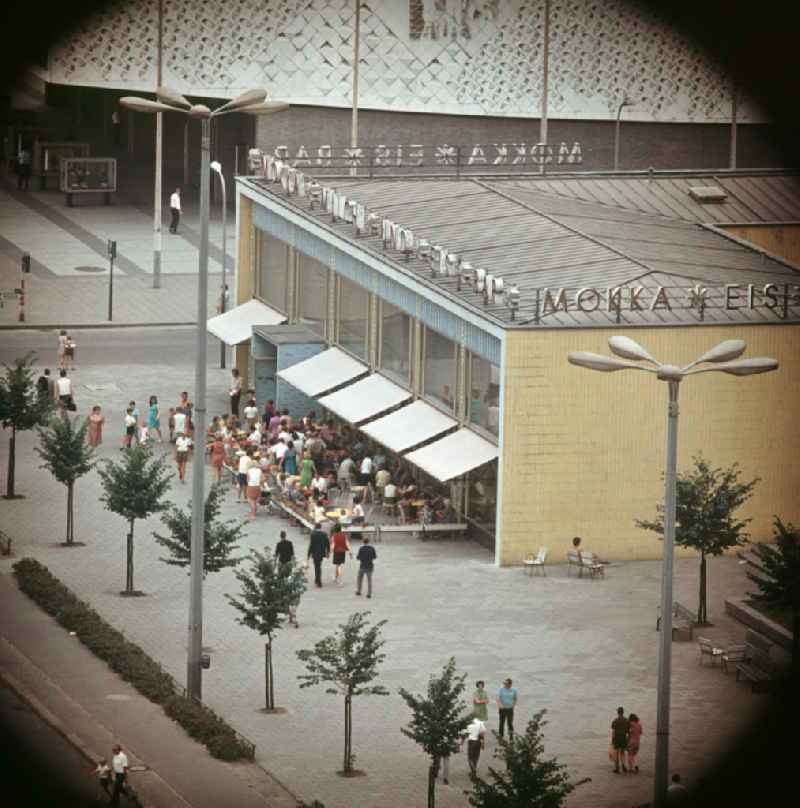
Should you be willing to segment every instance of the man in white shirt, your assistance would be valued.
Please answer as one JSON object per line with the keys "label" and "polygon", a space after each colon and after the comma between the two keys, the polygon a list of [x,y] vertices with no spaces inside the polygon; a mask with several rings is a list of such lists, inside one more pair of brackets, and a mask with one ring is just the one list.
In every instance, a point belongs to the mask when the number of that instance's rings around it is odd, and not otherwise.
{"label": "man in white shirt", "polygon": [[114,744],[112,748],[113,755],[111,768],[113,773],[114,783],[110,805],[120,805],[119,795],[125,790],[129,764],[127,757],[119,744]]}
{"label": "man in white shirt", "polygon": [[397,490],[395,485],[391,481],[384,487],[383,494],[383,500],[386,502],[395,502],[397,498]]}
{"label": "man in white shirt", "polygon": [[247,420],[250,427],[253,428],[258,420],[258,409],[255,403],[252,399],[245,407],[243,411],[244,416]]}
{"label": "man in white shirt", "polygon": [[62,369],[56,383],[56,390],[59,401],[63,407],[67,407],[72,397],[72,385],[71,381],[66,374],[66,370]]}
{"label": "man in white shirt", "polygon": [[181,209],[180,188],[176,188],[170,198],[171,220],[169,229],[170,233],[177,233],[177,229],[180,219]]}
{"label": "man in white shirt", "polygon": [[362,461],[360,467],[360,485],[370,485],[371,483],[372,470],[373,466],[371,458],[369,456],[365,456]]}
{"label": "man in white shirt", "polygon": [[237,498],[237,502],[241,502],[244,497],[246,501],[245,495],[247,483],[247,473],[252,463],[251,458],[244,452],[239,452],[239,458],[237,472],[238,491]]}
{"label": "man in white shirt", "polygon": [[313,478],[311,484],[313,489],[320,493],[322,495],[326,495],[328,488],[328,483],[327,478],[322,475],[318,470]]}
{"label": "man in white shirt", "polygon": [[472,775],[475,776],[481,751],[485,742],[486,727],[483,721],[475,716],[472,721],[468,726],[466,730],[467,750],[469,767]]}
{"label": "man in white shirt", "polygon": [[176,461],[178,468],[180,482],[185,482],[185,470],[192,444],[192,439],[182,434],[176,437],[175,447],[176,449]]}
{"label": "man in white shirt", "polygon": [[183,412],[177,409],[173,417],[173,423],[174,425],[173,436],[176,440],[178,436],[186,434],[187,415]]}
{"label": "man in white shirt", "polygon": [[251,443],[257,446],[261,444],[262,434],[257,423],[250,434],[249,433],[248,439]]}
{"label": "man in white shirt", "polygon": [[283,440],[279,440],[274,446],[272,450],[276,459],[276,463],[280,464],[284,456],[288,450],[288,446]]}

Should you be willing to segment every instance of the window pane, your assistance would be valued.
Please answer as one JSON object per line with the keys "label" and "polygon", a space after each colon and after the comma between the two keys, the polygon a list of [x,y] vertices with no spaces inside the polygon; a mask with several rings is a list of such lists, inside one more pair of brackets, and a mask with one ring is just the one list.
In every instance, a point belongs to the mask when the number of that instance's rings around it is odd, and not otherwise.
{"label": "window pane", "polygon": [[340,278],[340,297],[338,342],[341,347],[362,359],[366,359],[366,345],[368,329],[368,317],[369,293],[361,287],[343,278]]}
{"label": "window pane", "polygon": [[381,354],[381,368],[408,383],[410,379],[410,338],[411,316],[388,302],[382,302]]}
{"label": "window pane", "polygon": [[467,516],[468,520],[493,542],[495,531],[495,519],[497,500],[497,461],[495,460],[469,472],[468,479],[468,497]]}
{"label": "window pane", "polygon": [[325,328],[327,308],[327,290],[328,270],[326,266],[300,252],[298,268],[299,273],[298,290],[298,321],[321,336],[325,337]]}
{"label": "window pane", "polygon": [[479,426],[495,435],[499,435],[499,367],[476,355],[472,355],[470,361],[470,378],[468,408],[468,415],[470,423]]}
{"label": "window pane", "polygon": [[451,340],[430,329],[426,329],[424,367],[424,393],[453,411],[456,374],[456,344]]}
{"label": "window pane", "polygon": [[258,231],[260,241],[257,295],[266,303],[283,313],[287,313],[288,245],[265,232]]}

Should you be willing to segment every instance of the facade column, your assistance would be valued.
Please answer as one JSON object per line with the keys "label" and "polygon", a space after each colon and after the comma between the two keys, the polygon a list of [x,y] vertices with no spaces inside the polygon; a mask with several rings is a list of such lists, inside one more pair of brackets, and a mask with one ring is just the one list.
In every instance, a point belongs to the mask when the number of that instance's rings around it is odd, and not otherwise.
{"label": "facade column", "polygon": [[412,378],[412,392],[417,396],[421,396],[423,391],[423,352],[424,348],[423,339],[423,326],[418,317],[413,320],[412,343],[412,360],[411,364]]}
{"label": "facade column", "polygon": [[297,265],[299,257],[296,248],[292,246],[288,246],[287,251],[287,291],[286,308],[287,318],[289,323],[296,323],[299,315],[298,307],[298,276]]}
{"label": "facade column", "polygon": [[378,366],[378,338],[380,322],[379,313],[379,299],[376,293],[372,292],[369,298],[368,333],[368,357],[371,370],[375,370]]}
{"label": "facade column", "polygon": [[334,269],[330,268],[328,274],[328,293],[327,304],[326,327],[325,332],[328,342],[332,344],[336,342],[338,338],[336,320],[337,302],[336,273]]}

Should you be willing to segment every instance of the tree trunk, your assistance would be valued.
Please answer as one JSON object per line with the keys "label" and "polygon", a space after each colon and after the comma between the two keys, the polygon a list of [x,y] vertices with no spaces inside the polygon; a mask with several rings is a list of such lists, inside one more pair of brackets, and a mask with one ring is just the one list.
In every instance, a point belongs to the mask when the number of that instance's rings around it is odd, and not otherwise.
{"label": "tree trunk", "polygon": [[352,747],[351,743],[352,737],[352,696],[348,693],[345,697],[345,733],[344,756],[344,766],[343,771],[348,773],[352,771]]}
{"label": "tree trunk", "polygon": [[74,483],[68,483],[67,512],[66,545],[72,545],[74,541],[74,527],[73,504],[73,489]]}
{"label": "tree trunk", "polygon": [[133,552],[134,520],[130,519],[130,531],[127,536],[126,570],[126,594],[132,594],[134,590],[133,587],[134,567],[133,560]]}
{"label": "tree trunk", "polygon": [[9,442],[9,452],[7,472],[7,485],[6,498],[13,498],[15,495],[15,441],[16,431],[13,425]]}
{"label": "tree trunk", "polygon": [[427,808],[435,808],[435,785],[438,774],[440,762],[438,758],[434,758],[429,768],[427,799]]}
{"label": "tree trunk", "polygon": [[274,693],[274,681],[271,646],[271,640],[265,644],[265,688],[266,710],[272,710],[275,708]]}
{"label": "tree trunk", "polygon": [[699,601],[697,622],[701,625],[707,624],[706,581],[707,562],[705,553],[701,553],[701,558],[699,582]]}

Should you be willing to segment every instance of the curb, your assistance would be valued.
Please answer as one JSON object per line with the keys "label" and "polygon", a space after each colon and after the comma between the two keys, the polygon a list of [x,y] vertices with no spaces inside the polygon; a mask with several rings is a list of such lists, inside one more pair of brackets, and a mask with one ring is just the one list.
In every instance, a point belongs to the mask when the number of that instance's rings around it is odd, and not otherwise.
{"label": "curb", "polygon": [[39,331],[65,329],[70,330],[129,328],[151,328],[196,327],[196,321],[189,322],[125,323],[98,323],[76,324],[67,323],[45,324],[26,323],[17,325],[0,325],[0,331]]}

